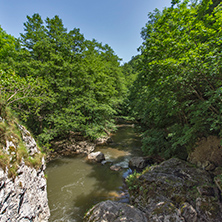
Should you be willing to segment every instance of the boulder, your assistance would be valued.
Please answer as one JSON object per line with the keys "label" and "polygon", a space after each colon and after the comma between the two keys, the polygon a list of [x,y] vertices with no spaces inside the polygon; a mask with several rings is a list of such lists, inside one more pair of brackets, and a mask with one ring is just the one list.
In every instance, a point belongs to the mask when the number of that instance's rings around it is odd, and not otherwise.
{"label": "boulder", "polygon": [[105,157],[103,153],[99,151],[97,152],[93,152],[89,154],[88,155],[88,160],[94,162],[98,162],[99,163],[103,161],[104,159],[105,161]]}
{"label": "boulder", "polygon": [[132,157],[129,161],[129,167],[132,169],[141,170],[145,168],[147,166],[146,161],[143,157]]}
{"label": "boulder", "polygon": [[130,189],[131,200],[131,204],[146,213],[148,221],[200,221],[217,222],[222,221],[222,209],[220,192],[213,182],[211,176],[208,172],[189,163],[175,158],[163,162],[159,165],[150,167],[149,169],[140,176]]}
{"label": "boulder", "polygon": [[121,203],[115,202],[109,200],[100,203],[96,205],[90,210],[89,210],[84,219],[85,222],[95,222],[93,221],[102,222],[147,222],[147,220],[144,214],[144,213],[130,205]]}
{"label": "boulder", "polygon": [[112,165],[110,168],[110,170],[116,171],[120,171],[121,170],[121,166],[116,165]]}

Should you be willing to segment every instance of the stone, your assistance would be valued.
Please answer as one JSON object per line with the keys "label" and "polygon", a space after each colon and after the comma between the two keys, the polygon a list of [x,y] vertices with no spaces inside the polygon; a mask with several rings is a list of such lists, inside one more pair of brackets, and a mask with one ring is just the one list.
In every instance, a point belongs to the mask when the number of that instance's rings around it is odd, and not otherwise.
{"label": "stone", "polygon": [[29,155],[33,156],[34,154],[39,153],[40,153],[40,150],[38,148],[34,138],[33,138],[28,130],[23,126],[19,124],[17,124],[22,134],[22,138],[26,145],[26,147],[29,153]]}
{"label": "stone", "polygon": [[216,168],[215,164],[210,162],[211,161],[207,161],[203,164],[202,168],[206,170],[207,171],[212,171]]}
{"label": "stone", "polygon": [[134,157],[130,159],[129,162],[129,167],[132,169],[141,170],[145,168],[147,166],[146,163],[145,159],[142,157]]}
{"label": "stone", "polygon": [[17,222],[18,221],[24,222],[26,221],[47,222],[49,218],[50,214],[48,205],[47,192],[47,186],[46,179],[44,173],[45,166],[41,166],[39,170],[37,170],[26,165],[22,162],[17,171],[18,176],[14,178],[8,178],[7,169],[5,173],[0,167],[0,221],[4,222],[5,221]]}
{"label": "stone", "polygon": [[96,139],[95,143],[97,144],[95,145],[101,145],[108,144],[113,142],[111,138],[109,137],[111,136],[107,136],[105,137],[101,137]]}
{"label": "stone", "polygon": [[163,221],[168,221],[185,222],[184,218],[180,215],[180,211],[170,202],[160,201],[155,204],[153,210],[147,215],[146,216],[148,219],[148,221],[156,222]]}
{"label": "stone", "polygon": [[55,141],[51,143],[52,148],[53,146],[53,151],[47,156],[47,160],[49,161],[57,157],[62,156],[67,156],[79,154],[87,154],[87,155],[92,152],[93,152],[96,146],[96,143],[94,143],[85,139],[83,136],[76,135],[72,135],[70,136],[64,140]]}
{"label": "stone", "polygon": [[121,167],[117,165],[112,165],[110,168],[111,170],[116,171],[120,171],[121,169]]}
{"label": "stone", "polygon": [[[50,212],[48,204],[47,193],[47,182],[45,176],[44,171],[46,167],[44,158],[43,156],[39,168],[32,167],[25,164],[23,157],[22,156],[20,160],[16,159],[16,154],[19,144],[16,140],[13,132],[12,135],[8,135],[8,139],[11,141],[6,140],[6,147],[2,150],[8,155],[12,158],[17,160],[18,167],[13,177],[9,177],[9,173],[8,175],[10,165],[6,165],[3,170],[0,166],[0,221],[3,222],[9,221],[12,222],[18,222],[16,221],[25,222],[31,221],[36,222],[47,222],[50,216]],[[40,154],[40,151],[34,139],[31,135],[29,131],[25,129],[25,127],[18,125],[22,135],[23,142],[31,158],[36,154]]]}
{"label": "stone", "polygon": [[212,171],[214,172],[212,172],[214,176],[222,175],[222,167],[217,167]]}
{"label": "stone", "polygon": [[147,220],[144,214],[144,213],[130,205],[121,203],[115,202],[109,200],[100,203],[96,205],[90,210],[87,213],[84,219],[84,222],[95,222],[93,221],[102,222],[147,222]]}
{"label": "stone", "polygon": [[222,194],[222,174],[220,175],[219,175],[213,179],[215,180],[214,181],[216,185]]}
{"label": "stone", "polygon": [[130,190],[130,203],[147,214],[148,221],[206,221],[210,222],[222,221],[222,214],[220,214],[222,207],[220,200],[221,197],[217,195],[218,191],[213,182],[210,173],[191,164],[185,161],[173,158],[151,167],[138,178],[136,183],[134,183]]}
{"label": "stone", "polygon": [[103,153],[99,151],[97,152],[93,152],[89,154],[88,155],[88,160],[94,162],[98,162],[99,163],[103,161],[104,159],[105,161],[105,157]]}
{"label": "stone", "polygon": [[186,203],[182,204],[181,209],[181,213],[182,217],[186,220],[184,221],[196,222],[198,218],[197,217],[197,213],[195,209],[190,204],[185,202]]}
{"label": "stone", "polygon": [[204,185],[205,186],[198,186],[197,189],[200,195],[203,196],[215,196],[214,188],[212,186],[208,186]]}

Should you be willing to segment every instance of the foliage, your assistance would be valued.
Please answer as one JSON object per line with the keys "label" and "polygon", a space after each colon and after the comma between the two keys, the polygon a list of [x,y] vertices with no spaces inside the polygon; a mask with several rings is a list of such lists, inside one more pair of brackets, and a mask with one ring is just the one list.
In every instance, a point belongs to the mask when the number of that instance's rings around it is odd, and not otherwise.
{"label": "foliage", "polygon": [[[221,58],[222,31],[221,27],[222,23],[222,8],[221,4],[212,9],[211,5],[212,1],[203,1],[199,4],[188,1],[174,1],[172,7],[166,8],[161,12],[157,10],[149,14],[149,21],[143,29],[142,34],[144,41],[140,48],[141,52],[142,67],[132,89],[129,98],[132,114],[144,124],[145,128],[143,149],[146,154],[159,153],[168,158],[175,155],[179,155],[192,147],[198,137],[207,136],[211,134],[222,136],[221,116],[222,106],[221,94],[222,86],[222,76],[221,72],[222,62]],[[207,11],[210,7],[211,11]]]}
{"label": "foliage", "polygon": [[[38,79],[34,79],[31,77],[21,77],[17,75],[14,71],[10,70],[4,71],[0,69],[0,115],[3,119],[7,119],[7,115],[6,108],[10,106],[14,108],[15,109],[20,109],[21,115],[22,116],[24,117],[27,112],[27,110],[21,108],[21,104],[24,103],[28,104],[28,100],[34,103],[41,100],[43,97],[44,88],[44,84],[42,83],[41,79],[37,78]],[[37,113],[37,108],[35,105],[35,110]]]}
{"label": "foliage", "polygon": [[[15,117],[15,111],[20,114],[21,119],[25,120],[28,114],[32,112],[38,115],[39,106],[42,104],[42,100],[45,98],[46,94],[47,85],[40,77],[35,78],[28,76],[20,77],[13,69],[13,65],[18,58],[18,52],[20,49],[18,42],[15,38],[7,34],[0,27],[0,42],[1,46],[0,55],[0,136],[0,164],[3,169],[8,168],[9,176],[11,177],[15,176],[17,168],[23,158],[26,164],[33,166],[38,168],[41,164],[41,160],[42,154],[37,155],[31,159],[28,156],[27,150],[23,143],[21,138],[20,133],[15,125],[18,121]],[[16,151],[11,149],[9,153],[5,152],[4,147],[6,147],[6,141],[11,141],[12,139],[17,147]],[[11,108],[13,108],[13,113],[11,109]]]}
{"label": "foliage", "polygon": [[[132,59],[127,63],[126,63],[122,66],[123,72],[125,79],[125,83],[127,91],[123,101],[119,115],[121,115],[125,118],[129,118],[131,116],[129,115],[132,110],[131,110],[129,97],[133,84],[140,72],[141,68],[141,59],[140,55],[139,55],[132,57]],[[131,117],[132,119],[132,114]]]}
{"label": "foliage", "polygon": [[128,188],[130,191],[134,191],[138,189],[139,185],[138,178],[143,174],[141,173],[137,173],[136,170],[126,178],[126,183],[128,187]]}
{"label": "foliage", "polygon": [[[21,77],[40,78],[47,84],[48,94],[38,105],[38,113],[30,111],[26,116],[26,123],[31,130],[36,134],[44,144],[54,139],[64,137],[71,131],[80,132],[84,135],[94,139],[105,133],[106,129],[112,127],[113,117],[118,109],[126,90],[124,84],[125,80],[119,63],[119,59],[108,45],[103,45],[95,40],[90,41],[85,39],[78,29],[74,29],[68,32],[64,26],[61,19],[57,16],[51,19],[47,18],[44,23],[39,14],[35,14],[31,17],[27,16],[27,21],[25,24],[25,32],[21,36],[20,41],[22,46],[18,53],[20,55],[18,60],[14,63],[14,67]],[[22,104],[23,108],[28,104]]]}
{"label": "foliage", "polygon": [[131,193],[135,193],[139,190],[137,189],[143,189],[143,187],[141,185],[141,181],[139,179],[140,176],[143,175],[148,172],[152,170],[156,166],[154,165],[150,165],[152,166],[148,166],[141,172],[137,172],[135,169],[133,173],[128,176],[127,175],[126,182],[126,183],[128,187],[129,191],[133,192]]}
{"label": "foliage", "polygon": [[6,66],[7,68],[7,64],[11,64],[14,58],[15,59],[16,57],[16,50],[19,46],[19,44],[17,40],[12,36],[6,33],[0,26],[0,62],[1,66]]}

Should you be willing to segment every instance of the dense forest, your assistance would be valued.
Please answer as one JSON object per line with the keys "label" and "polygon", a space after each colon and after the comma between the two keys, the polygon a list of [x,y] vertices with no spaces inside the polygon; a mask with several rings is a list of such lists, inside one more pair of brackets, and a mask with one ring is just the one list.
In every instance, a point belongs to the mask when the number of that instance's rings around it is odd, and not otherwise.
{"label": "dense forest", "polygon": [[[44,23],[39,14],[35,14],[31,17],[27,16],[24,32],[18,40],[7,34],[1,29],[1,40],[2,44],[1,55],[1,98],[2,96],[1,106],[5,107],[10,106],[19,116],[39,139],[43,143],[47,143],[56,138],[66,136],[70,131],[75,132],[80,132],[85,136],[94,139],[104,134],[106,130],[112,129],[114,124],[113,117],[117,112],[120,102],[125,94],[124,77],[120,65],[119,59],[108,45],[103,45],[95,40],[90,41],[85,39],[78,29],[74,29],[68,32],[64,26],[61,19],[57,16],[51,19],[47,18]],[[3,116],[4,108],[1,108],[1,116]]]}
{"label": "dense forest", "polygon": [[143,135],[143,150],[145,154],[159,154],[167,158],[178,155],[184,158],[198,139],[211,135],[222,136],[222,101],[221,97],[222,89],[222,6],[218,0],[187,1],[189,0],[179,1],[173,0],[171,6],[162,11],[156,10],[149,14],[147,23],[141,32],[143,42],[139,49],[140,54],[133,57],[131,61],[121,66],[120,60],[110,46],[101,44],[95,40],[87,40],[77,27],[68,32],[59,16],[47,18],[44,22],[40,15],[27,16],[27,20],[24,24],[24,33],[17,39],[0,29],[0,117],[7,119],[6,110],[10,108],[33,133],[41,144],[47,145],[53,140],[66,137],[70,132],[79,133],[88,138],[95,139],[104,135],[115,127],[115,118],[119,116],[132,117],[142,125]]}
{"label": "dense forest", "polygon": [[131,67],[137,71],[138,75],[131,89],[129,99],[132,114],[143,123],[145,127],[145,131],[143,135],[143,149],[146,154],[160,153],[167,158],[178,154],[185,158],[187,153],[194,145],[198,138],[205,137],[212,135],[222,136],[221,126],[222,122],[222,100],[221,98],[222,86],[222,8],[220,2],[203,1],[198,4],[191,1],[184,1],[180,3],[174,2],[171,7],[166,9],[161,12],[157,10],[149,15],[149,20],[142,31],[143,43],[140,48],[141,54],[138,58],[134,58],[131,62]]}

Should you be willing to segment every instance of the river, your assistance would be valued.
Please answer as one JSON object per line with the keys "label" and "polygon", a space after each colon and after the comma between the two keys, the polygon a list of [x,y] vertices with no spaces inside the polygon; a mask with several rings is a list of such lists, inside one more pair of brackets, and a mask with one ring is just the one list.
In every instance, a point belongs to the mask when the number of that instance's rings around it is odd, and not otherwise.
{"label": "river", "polygon": [[[131,171],[128,168],[128,162],[131,157],[141,155],[140,146],[141,148],[141,143],[140,138],[132,126],[123,126],[118,128],[115,134],[111,136],[113,143],[107,145],[99,146],[95,149],[104,153],[107,161],[105,165],[88,163],[85,156],[80,155],[69,157],[65,157],[54,160],[47,164],[46,173],[48,177],[48,197],[51,216],[49,222],[59,222],[63,221],[70,222],[82,222],[85,212],[98,202],[109,199],[124,202],[128,202],[128,197],[124,185],[124,177]],[[110,167],[112,163],[121,165],[120,166],[124,169],[118,172],[110,170]]]}

